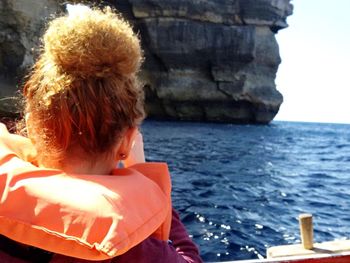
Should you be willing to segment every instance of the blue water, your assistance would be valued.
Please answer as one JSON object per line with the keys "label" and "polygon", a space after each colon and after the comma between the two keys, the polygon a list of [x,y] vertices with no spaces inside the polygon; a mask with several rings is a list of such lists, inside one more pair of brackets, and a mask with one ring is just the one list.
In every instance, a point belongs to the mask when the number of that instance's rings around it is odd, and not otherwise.
{"label": "blue water", "polygon": [[300,242],[297,216],[305,211],[314,215],[314,238],[316,242],[348,238],[350,234],[350,125],[274,122],[267,126],[163,122],[146,121],[142,128],[144,134],[146,155],[149,161],[165,161],[169,164],[172,175],[173,187],[173,202],[190,234],[199,247],[204,261],[222,261],[238,259],[253,259],[266,255],[266,247]]}

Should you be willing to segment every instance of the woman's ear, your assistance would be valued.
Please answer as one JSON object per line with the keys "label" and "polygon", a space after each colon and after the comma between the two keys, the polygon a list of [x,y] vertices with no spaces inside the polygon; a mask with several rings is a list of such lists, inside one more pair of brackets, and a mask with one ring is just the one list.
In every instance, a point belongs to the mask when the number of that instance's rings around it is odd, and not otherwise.
{"label": "woman's ear", "polygon": [[137,134],[136,136],[131,150],[128,157],[123,161],[124,167],[128,167],[133,165],[136,164],[145,163],[145,155],[144,150],[143,137],[139,130],[138,132],[137,130]]}
{"label": "woman's ear", "polygon": [[131,128],[130,128],[125,132],[124,136],[121,141],[117,152],[117,159],[120,160],[125,160],[128,156],[133,146],[134,141],[138,131],[139,130],[135,127]]}

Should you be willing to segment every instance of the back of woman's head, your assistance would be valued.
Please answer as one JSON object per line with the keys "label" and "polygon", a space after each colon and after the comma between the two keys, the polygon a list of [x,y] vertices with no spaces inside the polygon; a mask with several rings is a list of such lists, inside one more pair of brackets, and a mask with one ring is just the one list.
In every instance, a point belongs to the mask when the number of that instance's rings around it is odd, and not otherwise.
{"label": "back of woman's head", "polygon": [[33,140],[40,155],[59,160],[64,158],[71,149],[78,147],[86,154],[92,157],[97,154],[108,153],[118,141],[127,129],[139,125],[144,116],[143,103],[143,94],[136,77],[142,60],[142,53],[138,37],[133,32],[129,24],[123,20],[120,16],[109,9],[103,10],[83,8],[83,11],[53,19],[43,37],[43,50],[31,73],[24,87],[24,93],[26,108],[26,113],[30,113],[30,136]]}

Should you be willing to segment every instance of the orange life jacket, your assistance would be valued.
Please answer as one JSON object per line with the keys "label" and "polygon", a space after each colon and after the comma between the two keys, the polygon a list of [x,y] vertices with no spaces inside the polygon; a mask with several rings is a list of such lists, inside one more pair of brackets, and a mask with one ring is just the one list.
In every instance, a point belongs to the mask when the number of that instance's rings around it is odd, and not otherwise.
{"label": "orange life jacket", "polygon": [[53,252],[78,258],[92,260],[101,260],[121,255],[151,235],[162,240],[168,240],[171,223],[171,185],[168,169],[166,163],[150,163],[138,164],[128,168],[114,170],[112,175],[69,175],[59,170],[38,168],[25,160],[33,157],[33,148],[29,140],[8,133],[0,129],[0,234],[19,242]]}

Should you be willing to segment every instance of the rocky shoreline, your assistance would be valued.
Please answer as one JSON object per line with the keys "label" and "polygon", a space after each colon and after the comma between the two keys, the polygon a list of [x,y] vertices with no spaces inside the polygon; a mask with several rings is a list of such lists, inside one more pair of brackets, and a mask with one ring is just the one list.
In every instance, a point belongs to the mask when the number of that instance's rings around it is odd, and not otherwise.
{"label": "rocky shoreline", "polygon": [[[197,0],[109,0],[109,4],[113,5],[126,16],[140,33],[145,54],[145,64],[140,75],[145,87],[147,112],[150,117],[160,119],[241,123],[269,123],[277,113],[283,100],[282,95],[276,90],[275,81],[276,73],[281,60],[275,36],[278,30],[287,27],[286,18],[293,13],[290,0],[215,0],[209,1]],[[26,71],[33,64],[41,33],[50,14],[63,12],[64,8],[63,1],[45,0],[41,1],[29,0],[3,0],[0,5],[0,98],[16,96],[16,90]],[[0,101],[0,115],[15,114],[19,107],[11,100]]]}

